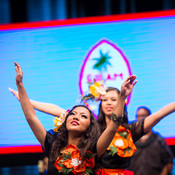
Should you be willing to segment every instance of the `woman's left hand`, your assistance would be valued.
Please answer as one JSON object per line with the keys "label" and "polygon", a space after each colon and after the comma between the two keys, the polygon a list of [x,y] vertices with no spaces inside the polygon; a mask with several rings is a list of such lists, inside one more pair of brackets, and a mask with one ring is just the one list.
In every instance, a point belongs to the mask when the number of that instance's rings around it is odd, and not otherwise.
{"label": "woman's left hand", "polygon": [[133,88],[137,82],[136,77],[137,79],[136,75],[132,75],[128,77],[123,83],[121,87],[121,93],[120,91],[121,96],[123,96],[125,98],[132,92]]}
{"label": "woman's left hand", "polygon": [[15,64],[16,76],[16,85],[20,85],[18,84],[22,83],[23,73],[21,68],[19,64],[15,61],[14,64]]}

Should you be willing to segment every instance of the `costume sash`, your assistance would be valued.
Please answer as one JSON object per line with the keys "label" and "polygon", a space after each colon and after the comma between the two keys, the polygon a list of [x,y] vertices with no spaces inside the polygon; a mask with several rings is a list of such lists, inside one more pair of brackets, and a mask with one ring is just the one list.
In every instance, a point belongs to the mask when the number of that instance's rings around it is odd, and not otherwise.
{"label": "costume sash", "polygon": [[135,174],[131,171],[123,169],[104,169],[100,170],[97,170],[96,174],[97,172],[97,175],[133,175]]}

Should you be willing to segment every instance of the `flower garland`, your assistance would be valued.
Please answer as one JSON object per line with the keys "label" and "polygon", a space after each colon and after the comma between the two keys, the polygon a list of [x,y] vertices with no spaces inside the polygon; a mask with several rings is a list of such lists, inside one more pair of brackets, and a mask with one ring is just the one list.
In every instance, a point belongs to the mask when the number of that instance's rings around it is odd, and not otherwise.
{"label": "flower garland", "polygon": [[68,174],[71,172],[76,175],[89,175],[93,173],[92,169],[93,169],[95,165],[95,161],[94,158],[95,154],[93,154],[89,151],[86,152],[85,158],[84,160],[80,153],[78,149],[75,145],[70,144],[63,152],[61,156],[58,157],[54,164],[54,165],[57,169],[59,173]]}
{"label": "flower garland", "polygon": [[112,141],[107,149],[108,150],[110,150],[110,154],[113,156],[116,152],[120,157],[131,157],[134,153],[136,151],[136,147],[134,143],[133,142],[132,136],[130,131],[124,127],[120,125]]}

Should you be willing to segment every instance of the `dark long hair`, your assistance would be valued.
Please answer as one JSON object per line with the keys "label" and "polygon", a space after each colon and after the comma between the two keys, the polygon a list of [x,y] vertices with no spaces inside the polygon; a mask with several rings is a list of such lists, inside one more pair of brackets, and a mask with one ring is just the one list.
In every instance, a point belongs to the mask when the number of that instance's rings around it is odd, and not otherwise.
{"label": "dark long hair", "polygon": [[87,150],[92,151],[94,151],[91,149],[94,149],[94,145],[97,140],[99,136],[99,131],[97,122],[93,114],[89,108],[84,105],[76,105],[71,109],[67,115],[65,120],[60,128],[59,127],[58,133],[55,133],[56,139],[53,143],[51,151],[51,159],[52,161],[58,159],[56,158],[60,155],[60,151],[67,146],[68,146],[68,132],[66,126],[67,119],[73,110],[78,107],[83,107],[87,109],[90,113],[90,124],[88,128],[84,134],[82,136],[78,145],[76,146],[78,147],[81,154],[84,157]]}
{"label": "dark long hair", "polygon": [[[106,128],[106,124],[105,115],[102,109],[102,102],[100,102],[99,107],[99,112],[97,121],[99,125],[100,132],[102,133]],[[106,92],[113,91],[114,91],[118,94],[120,94],[120,90],[117,88],[112,87],[108,87],[106,91]],[[124,109],[124,122],[127,123],[128,123],[127,112],[127,108],[125,104]]]}

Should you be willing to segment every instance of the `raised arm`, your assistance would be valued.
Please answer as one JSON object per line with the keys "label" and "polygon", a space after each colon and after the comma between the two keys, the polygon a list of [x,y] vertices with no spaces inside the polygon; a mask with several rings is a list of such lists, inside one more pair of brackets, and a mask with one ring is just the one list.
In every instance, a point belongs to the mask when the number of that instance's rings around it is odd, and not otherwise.
{"label": "raised arm", "polygon": [[173,162],[171,163],[169,163],[164,166],[162,170],[160,175],[170,175],[173,168]]}
{"label": "raised arm", "polygon": [[[115,109],[114,114],[115,114],[117,119],[118,119],[120,123],[120,121],[122,118],[121,116],[123,115],[125,102],[126,97],[130,94],[134,86],[137,82],[136,80],[135,82],[136,77],[135,75],[131,75],[131,76],[127,78],[124,82],[121,87],[121,91],[118,97],[118,100],[117,105]],[[112,140],[115,135],[116,131],[117,131],[120,124],[116,124],[112,118],[108,126],[105,130],[101,135],[97,142],[97,154],[99,158],[106,150],[110,144]]]}
{"label": "raised arm", "polygon": [[28,123],[34,134],[42,146],[44,147],[44,143],[46,135],[46,131],[43,126],[39,120],[36,115],[33,107],[31,103],[30,102],[25,89],[22,81],[23,75],[22,69],[21,68],[17,62],[13,62],[15,63],[16,77],[16,84],[18,89],[20,101],[21,106],[24,113],[26,119]]}
{"label": "raised arm", "polygon": [[[30,100],[31,103],[34,109],[38,110],[45,113],[53,115],[57,117],[59,117],[61,114],[66,112],[67,111],[62,108],[54,104],[41,102],[32,100]],[[9,88],[10,92],[20,101],[18,91],[16,91],[13,89]]]}
{"label": "raised arm", "polygon": [[162,108],[157,112],[152,114],[149,116],[145,118],[144,125],[144,130],[145,134],[147,132],[153,127],[162,119],[171,113],[173,113],[175,110],[175,102],[171,103],[167,105]]}

